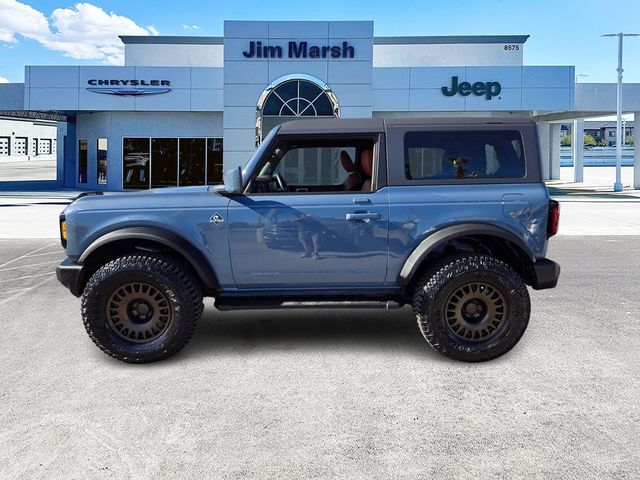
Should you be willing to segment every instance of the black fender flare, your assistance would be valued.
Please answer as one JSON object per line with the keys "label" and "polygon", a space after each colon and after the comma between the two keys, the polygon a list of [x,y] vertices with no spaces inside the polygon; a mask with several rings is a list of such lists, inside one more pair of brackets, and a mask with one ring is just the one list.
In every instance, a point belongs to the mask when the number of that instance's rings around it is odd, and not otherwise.
{"label": "black fender flare", "polygon": [[128,227],[109,232],[101,236],[95,240],[87,247],[79,258],[77,263],[82,264],[90,257],[90,255],[104,246],[117,241],[137,239],[152,241],[168,247],[183,256],[195,271],[207,289],[214,291],[219,290],[219,284],[212,267],[203,254],[190,242],[181,236],[171,231],[155,227]]}
{"label": "black fender flare", "polygon": [[443,228],[432,233],[428,236],[414,249],[405,262],[400,272],[398,279],[399,283],[403,285],[408,284],[420,266],[423,260],[431,253],[444,243],[462,237],[472,235],[485,235],[498,237],[510,241],[523,251],[531,262],[535,262],[535,255],[527,245],[517,236],[508,230],[494,225],[477,223],[464,223]]}

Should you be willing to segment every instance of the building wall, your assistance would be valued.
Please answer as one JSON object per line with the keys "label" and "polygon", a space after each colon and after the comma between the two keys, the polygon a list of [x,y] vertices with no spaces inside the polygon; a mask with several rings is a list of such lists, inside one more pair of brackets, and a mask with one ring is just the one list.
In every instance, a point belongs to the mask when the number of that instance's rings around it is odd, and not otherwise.
{"label": "building wall", "polygon": [[0,83],[0,110],[24,110],[24,93],[25,83]]}
{"label": "building wall", "polygon": [[[372,117],[372,103],[373,22],[255,22],[227,21],[224,25],[224,130],[225,168],[229,169],[243,164],[254,150],[256,133],[255,128],[256,108],[260,95],[271,82],[286,75],[303,74],[313,76],[331,87],[337,98],[342,118],[361,118]],[[289,41],[306,41],[310,45],[341,45],[345,41],[354,48],[354,58],[291,58],[286,54]],[[249,51],[251,41],[282,48],[283,54],[282,58],[248,58],[242,53]]]}
{"label": "building wall", "polygon": [[[184,113],[180,112],[102,112],[77,115],[76,126],[75,156],[77,159],[78,140],[85,138],[88,142],[88,171],[86,184],[78,184],[77,165],[76,161],[75,186],[84,189],[98,189],[121,190],[123,171],[122,159],[123,137],[222,137],[222,112],[214,112]],[[97,180],[97,139],[103,137],[108,139],[108,160],[107,185],[98,185]]]}
{"label": "building wall", "polygon": [[[524,40],[505,41],[501,43],[467,43],[463,41],[459,43],[425,43],[434,41],[433,38],[422,40],[418,37],[415,43],[402,43],[403,37],[383,37],[374,39],[373,54],[373,66],[378,67],[407,66],[481,66],[485,65],[500,66],[522,66],[523,60]],[[224,45],[188,43],[190,37],[180,37],[180,43],[125,43],[125,66],[171,66],[194,67],[222,67],[224,62]],[[353,38],[353,34],[349,33],[346,38]],[[525,40],[527,36],[519,36]]]}
{"label": "building wall", "polygon": [[[28,161],[33,159],[48,160],[52,160],[56,158],[57,145],[57,135],[56,122],[26,120],[11,118],[4,118],[0,117],[0,140],[4,146],[8,142],[10,155],[0,155],[0,162],[11,162]],[[50,142],[50,153],[38,155],[37,146],[40,141]],[[25,154],[17,154],[17,151],[22,149],[23,141],[26,137],[26,150]],[[42,150],[42,143],[39,148]]]}
{"label": "building wall", "polygon": [[157,66],[190,67],[223,67],[223,46],[219,45],[179,44],[175,45],[169,44],[129,44],[125,43],[125,66]]}
{"label": "building wall", "polygon": [[[201,112],[222,111],[222,69],[213,67],[171,67],[59,66],[29,66],[25,68],[24,110],[59,111],[184,111]],[[118,91],[132,87],[120,86],[96,85],[94,81],[128,81],[133,80],[166,80],[170,82],[169,91],[165,93],[134,96],[94,92],[95,88]],[[150,92],[159,87],[141,87]]]}
{"label": "building wall", "polygon": [[[458,112],[479,111],[547,111],[572,110],[574,94],[574,66],[539,66],[461,67],[393,67],[373,69],[373,110],[377,112],[394,111],[422,112],[439,111],[454,111]],[[451,89],[453,77],[457,77],[458,84],[465,81],[471,84],[478,82],[488,83],[499,82],[501,89],[500,94],[489,98],[485,95],[461,95],[445,96],[441,88]]]}
{"label": "building wall", "polygon": [[[616,105],[617,87],[615,83],[577,83],[575,86],[575,110],[579,112],[600,112],[607,113],[616,111]],[[640,82],[633,84],[623,84],[622,95],[624,108],[624,112],[640,111]]]}
{"label": "building wall", "polygon": [[523,43],[507,43],[467,44],[463,43],[455,44],[404,44],[400,43],[394,44],[378,44],[376,39],[373,49],[373,67],[393,67],[460,66],[521,66],[523,62]]}

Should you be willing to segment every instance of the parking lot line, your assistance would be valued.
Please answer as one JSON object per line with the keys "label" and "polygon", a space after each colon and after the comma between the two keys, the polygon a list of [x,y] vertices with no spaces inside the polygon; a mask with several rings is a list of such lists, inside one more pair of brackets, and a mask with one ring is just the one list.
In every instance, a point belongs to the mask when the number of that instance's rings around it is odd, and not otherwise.
{"label": "parking lot line", "polygon": [[46,252],[45,252],[33,254],[28,255],[28,258],[36,257],[41,256],[51,255],[56,254],[60,255],[62,254],[62,250],[56,250],[58,251]]}
{"label": "parking lot line", "polygon": [[0,272],[15,270],[26,268],[52,264],[57,263],[59,263],[59,260],[55,260],[51,261],[33,264],[14,267],[4,268],[0,268]]}
{"label": "parking lot line", "polygon": [[20,280],[32,278],[39,277],[46,275],[52,275],[56,273],[52,271],[53,272],[48,272],[37,274],[19,277],[4,279],[0,280],[0,284],[1,283],[12,281]]}
{"label": "parking lot line", "polygon": [[13,263],[29,256],[35,253],[40,252],[43,250],[59,243],[60,242],[56,241],[39,248],[28,253],[15,258],[5,263],[0,265],[0,268],[2,268]]}
{"label": "parking lot line", "polygon": [[1,306],[18,297],[25,293],[36,289],[42,286],[48,282],[53,279],[53,277],[49,277],[42,281],[31,287],[16,291],[13,295],[2,300],[0,300],[0,306]]}

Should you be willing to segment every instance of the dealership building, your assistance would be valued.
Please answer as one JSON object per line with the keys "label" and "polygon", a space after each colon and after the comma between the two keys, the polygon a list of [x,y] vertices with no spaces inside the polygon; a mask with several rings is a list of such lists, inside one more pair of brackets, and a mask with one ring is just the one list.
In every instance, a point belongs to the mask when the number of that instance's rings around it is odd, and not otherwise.
{"label": "dealership building", "polygon": [[[373,21],[307,22],[225,21],[223,37],[121,36],[125,51],[125,66],[25,66],[25,84],[0,84],[0,114],[18,113],[57,121],[57,180],[61,186],[89,190],[117,190],[220,183],[222,171],[244,164],[264,135],[275,125],[296,118],[335,117],[339,118],[476,116],[533,118],[538,122],[545,178],[559,178],[561,124],[573,121],[573,132],[584,130],[584,118],[615,113],[616,84],[577,83],[574,66],[535,66],[522,64],[528,35],[375,37]],[[640,112],[640,84],[625,84],[623,93],[625,113]],[[635,186],[640,189],[640,147],[635,144]],[[576,149],[576,164],[580,167],[581,149]],[[578,181],[582,168],[575,169]]]}

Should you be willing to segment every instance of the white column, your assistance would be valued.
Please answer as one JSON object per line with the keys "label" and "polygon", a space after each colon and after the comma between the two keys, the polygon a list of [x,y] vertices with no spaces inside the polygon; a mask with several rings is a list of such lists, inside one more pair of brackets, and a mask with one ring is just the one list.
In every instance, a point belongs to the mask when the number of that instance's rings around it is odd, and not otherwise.
{"label": "white column", "polygon": [[550,162],[550,141],[550,127],[548,123],[538,123],[538,127],[540,143],[540,159],[541,163],[542,171],[541,170],[543,180],[546,180],[550,179],[550,172],[549,168]]}
{"label": "white column", "polygon": [[549,151],[550,167],[550,178],[554,180],[560,180],[560,156],[561,124],[557,123],[550,124],[550,147]]}
{"label": "white column", "polygon": [[584,119],[578,119],[573,121],[572,136],[572,155],[574,167],[574,182],[584,182],[583,167],[584,133]]}
{"label": "white column", "polygon": [[640,189],[640,135],[638,135],[640,126],[640,112],[635,112],[634,115],[634,176],[633,183],[634,189]]}

